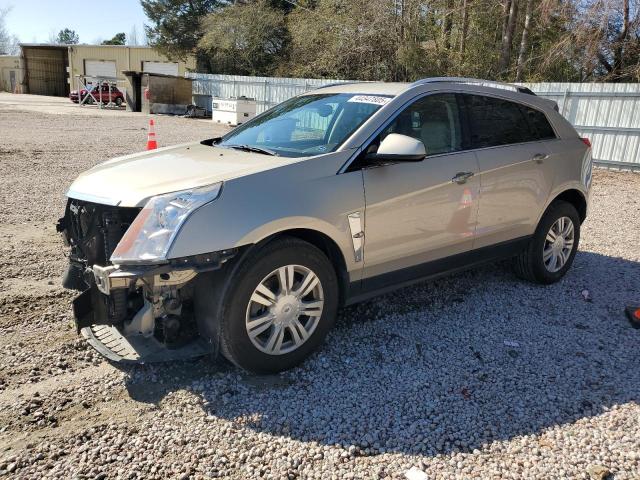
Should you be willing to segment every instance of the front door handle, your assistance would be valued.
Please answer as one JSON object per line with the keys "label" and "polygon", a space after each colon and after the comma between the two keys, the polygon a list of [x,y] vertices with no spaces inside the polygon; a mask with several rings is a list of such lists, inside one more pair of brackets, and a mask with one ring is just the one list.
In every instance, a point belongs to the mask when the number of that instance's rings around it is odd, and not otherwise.
{"label": "front door handle", "polygon": [[542,164],[549,156],[548,154],[538,153],[532,157],[532,160],[539,164]]}
{"label": "front door handle", "polygon": [[454,183],[461,184],[467,183],[465,182],[470,178],[474,176],[474,172],[458,172],[452,179],[453,184]]}

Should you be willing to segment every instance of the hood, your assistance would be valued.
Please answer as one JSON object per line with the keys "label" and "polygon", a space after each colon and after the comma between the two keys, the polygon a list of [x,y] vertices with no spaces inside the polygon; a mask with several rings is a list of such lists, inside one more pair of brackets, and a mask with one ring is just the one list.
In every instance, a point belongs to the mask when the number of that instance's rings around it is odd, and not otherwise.
{"label": "hood", "polygon": [[67,193],[69,197],[98,203],[131,207],[144,205],[149,198],[156,195],[199,187],[275,168],[298,161],[299,159],[274,156],[225,148],[209,146],[197,143],[176,146],[158,149],[112,159],[96,166],[80,175],[73,183]]}

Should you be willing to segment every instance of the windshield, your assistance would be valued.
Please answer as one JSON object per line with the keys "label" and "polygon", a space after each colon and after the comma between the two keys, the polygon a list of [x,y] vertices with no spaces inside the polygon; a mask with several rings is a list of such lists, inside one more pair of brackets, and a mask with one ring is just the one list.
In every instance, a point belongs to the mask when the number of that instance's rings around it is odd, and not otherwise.
{"label": "windshield", "polygon": [[273,108],[262,115],[237,128],[222,138],[218,145],[233,148],[240,148],[288,157],[312,156],[334,151],[361,125],[374,113],[392,98],[390,96],[347,94],[315,94],[293,98]]}

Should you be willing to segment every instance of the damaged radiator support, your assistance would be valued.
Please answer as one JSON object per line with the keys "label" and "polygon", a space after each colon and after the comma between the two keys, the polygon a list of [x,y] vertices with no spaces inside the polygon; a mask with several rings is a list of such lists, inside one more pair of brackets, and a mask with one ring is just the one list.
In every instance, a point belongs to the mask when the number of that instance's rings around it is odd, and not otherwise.
{"label": "damaged radiator support", "polygon": [[105,295],[99,292],[94,279],[93,268],[105,268],[110,266],[109,259],[113,251],[129,226],[139,212],[140,208],[120,208],[73,199],[69,199],[65,212],[65,216],[58,221],[57,228],[70,248],[69,257],[69,266],[63,281],[64,288],[71,288],[83,292],[74,303],[74,312],[78,329],[87,324],[120,324],[127,318],[128,302],[126,290],[116,292],[112,295]]}
{"label": "damaged radiator support", "polygon": [[113,251],[129,226],[139,212],[140,208],[124,208],[95,204],[69,198],[64,217],[58,221],[57,228],[63,235],[70,248],[69,259],[69,267],[63,283],[66,288],[71,288],[85,292],[74,303],[78,329],[85,323],[120,324],[128,317],[128,290],[113,291],[114,295],[104,295],[99,292],[94,277],[94,268],[110,268],[109,259]]}
{"label": "damaged radiator support", "polygon": [[[109,258],[130,224],[121,222],[120,216],[111,211],[104,211],[103,216],[105,260]],[[127,318],[127,291],[123,289],[118,289],[113,291],[109,298],[109,311],[108,315],[113,323],[121,323]]]}

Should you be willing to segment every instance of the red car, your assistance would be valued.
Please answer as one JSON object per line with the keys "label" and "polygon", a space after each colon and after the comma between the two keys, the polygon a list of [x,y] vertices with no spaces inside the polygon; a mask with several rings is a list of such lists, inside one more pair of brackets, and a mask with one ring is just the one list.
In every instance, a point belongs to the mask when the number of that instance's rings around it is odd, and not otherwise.
{"label": "red car", "polygon": [[[107,84],[100,85],[90,86],[93,97],[99,102],[102,97],[102,103],[109,103],[109,101],[114,102],[117,106],[121,106],[124,101],[124,94],[116,87],[111,85],[111,89],[109,92],[109,87]],[[77,89],[70,92],[69,98],[72,102],[77,103],[79,102]],[[82,100],[87,94],[87,90],[83,88],[80,92]],[[89,104],[94,103],[93,98],[89,98],[84,102]]]}

